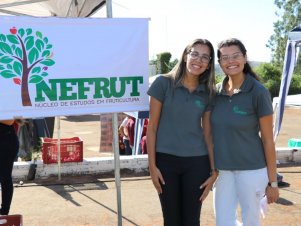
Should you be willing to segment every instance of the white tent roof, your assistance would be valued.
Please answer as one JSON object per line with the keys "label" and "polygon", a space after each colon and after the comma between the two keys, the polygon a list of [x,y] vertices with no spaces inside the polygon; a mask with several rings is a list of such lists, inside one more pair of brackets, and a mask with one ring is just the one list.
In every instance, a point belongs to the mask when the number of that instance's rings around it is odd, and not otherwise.
{"label": "white tent roof", "polygon": [[68,17],[87,17],[92,15],[98,10],[104,6],[107,0],[0,0],[0,14],[19,15],[23,15],[41,17],[47,16]]}
{"label": "white tent roof", "polygon": [[[286,98],[286,100],[285,105],[288,106],[301,106],[301,94],[296,94],[298,95],[288,95]],[[274,97],[273,100],[273,105],[278,104],[279,102],[279,97]]]}
{"label": "white tent roof", "polygon": [[288,33],[289,40],[296,41],[301,41],[301,25],[300,25],[296,27]]}

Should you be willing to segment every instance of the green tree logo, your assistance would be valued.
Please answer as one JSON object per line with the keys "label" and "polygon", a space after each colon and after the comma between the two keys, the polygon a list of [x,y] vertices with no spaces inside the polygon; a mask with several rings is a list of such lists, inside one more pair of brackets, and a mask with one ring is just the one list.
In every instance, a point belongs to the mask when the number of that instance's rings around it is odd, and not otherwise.
{"label": "green tree logo", "polygon": [[31,83],[35,84],[41,82],[48,74],[48,67],[54,65],[55,61],[52,60],[53,54],[51,51],[52,45],[48,43],[48,38],[43,36],[40,31],[36,31],[34,36],[32,28],[22,29],[24,28],[18,29],[13,27],[9,30],[11,34],[0,34],[0,75],[5,78],[8,79],[12,78],[13,82],[18,85],[21,85],[21,97],[23,106],[32,106],[29,94],[28,84]]}

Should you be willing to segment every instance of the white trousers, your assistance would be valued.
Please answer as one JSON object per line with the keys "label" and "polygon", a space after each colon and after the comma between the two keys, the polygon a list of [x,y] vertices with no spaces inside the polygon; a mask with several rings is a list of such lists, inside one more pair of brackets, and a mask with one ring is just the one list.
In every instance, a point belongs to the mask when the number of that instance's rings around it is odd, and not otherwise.
{"label": "white trousers", "polygon": [[[260,201],[264,196],[266,187],[268,183],[267,167],[262,169],[254,170],[230,171],[220,170],[218,178],[216,182],[213,195],[215,215],[216,219],[216,226],[235,226],[239,225],[248,226],[260,226]],[[237,209],[239,203],[241,209],[242,223],[244,224],[240,224],[237,218]]]}

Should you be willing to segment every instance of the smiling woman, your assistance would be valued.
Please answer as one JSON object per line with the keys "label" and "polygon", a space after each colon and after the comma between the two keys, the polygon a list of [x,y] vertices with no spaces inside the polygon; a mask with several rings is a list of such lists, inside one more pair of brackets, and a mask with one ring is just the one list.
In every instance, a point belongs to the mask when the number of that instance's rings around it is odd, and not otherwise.
{"label": "smiling woman", "polygon": [[215,185],[214,194],[216,221],[216,226],[236,225],[237,219],[236,212],[238,203],[241,209],[243,225],[260,226],[260,205],[262,198],[266,196],[268,203],[276,202],[279,196],[276,174],[276,155],[272,129],[273,127],[273,111],[271,99],[269,92],[258,80],[258,76],[254,73],[247,60],[247,50],[240,40],[233,38],[219,42],[217,56],[221,67],[225,75],[223,82],[219,84],[218,93],[215,100],[211,117],[211,122],[213,129],[213,137],[215,160],[216,167],[219,171],[219,176]]}
{"label": "smiling woman", "polygon": [[172,71],[166,74],[157,76],[149,88],[150,102],[149,121],[147,129],[147,148],[150,174],[154,186],[159,196],[161,204],[165,226],[178,226],[183,225],[196,226],[200,226],[200,215],[202,203],[205,199],[210,191],[217,176],[214,164],[213,155],[213,146],[211,140],[211,132],[209,120],[211,109],[211,101],[214,94],[214,50],[212,45],[207,39],[196,39],[186,46],[179,61]]}

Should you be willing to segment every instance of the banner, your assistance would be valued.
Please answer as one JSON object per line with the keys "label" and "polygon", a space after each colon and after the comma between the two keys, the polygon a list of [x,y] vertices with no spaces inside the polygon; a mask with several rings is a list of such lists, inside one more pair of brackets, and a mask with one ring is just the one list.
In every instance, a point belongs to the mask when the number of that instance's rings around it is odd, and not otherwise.
{"label": "banner", "polygon": [[148,111],[149,101],[146,93],[148,88],[148,19],[136,18],[63,18],[48,17],[43,18],[12,16],[0,16],[0,119],[23,118],[32,118],[56,116],[133,111]]}

